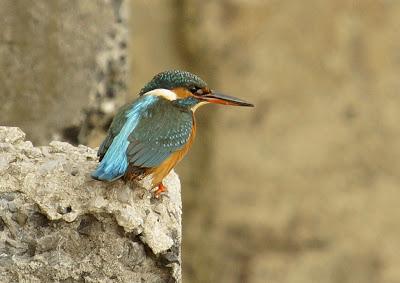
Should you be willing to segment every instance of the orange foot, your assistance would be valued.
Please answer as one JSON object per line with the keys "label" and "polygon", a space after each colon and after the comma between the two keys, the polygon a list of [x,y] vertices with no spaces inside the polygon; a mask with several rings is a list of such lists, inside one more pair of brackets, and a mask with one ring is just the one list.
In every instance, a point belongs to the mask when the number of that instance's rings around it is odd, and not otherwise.
{"label": "orange foot", "polygon": [[158,186],[158,189],[155,191],[154,196],[156,199],[160,198],[160,196],[162,193],[167,191],[167,189],[161,182]]}

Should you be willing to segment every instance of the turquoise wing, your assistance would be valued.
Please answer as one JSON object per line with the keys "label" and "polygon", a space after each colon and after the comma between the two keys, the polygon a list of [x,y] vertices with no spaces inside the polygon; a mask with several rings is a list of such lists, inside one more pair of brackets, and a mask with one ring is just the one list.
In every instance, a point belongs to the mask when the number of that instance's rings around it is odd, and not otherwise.
{"label": "turquoise wing", "polygon": [[192,131],[193,121],[192,112],[174,105],[168,100],[163,99],[148,110],[143,116],[135,129],[129,136],[129,145],[127,151],[128,162],[132,166],[143,168],[153,168],[159,165],[173,153],[183,148],[189,140]]}
{"label": "turquoise wing", "polygon": [[124,175],[129,165],[139,168],[150,168],[155,167],[160,164],[174,152],[182,148],[189,139],[193,125],[193,120],[191,111],[187,111],[174,105],[169,101],[163,98],[155,96],[142,96],[132,104],[124,107],[121,110],[115,117],[111,126],[108,134],[99,149],[98,153],[101,161],[96,170],[92,173],[92,177],[99,180],[112,181],[121,177]]}

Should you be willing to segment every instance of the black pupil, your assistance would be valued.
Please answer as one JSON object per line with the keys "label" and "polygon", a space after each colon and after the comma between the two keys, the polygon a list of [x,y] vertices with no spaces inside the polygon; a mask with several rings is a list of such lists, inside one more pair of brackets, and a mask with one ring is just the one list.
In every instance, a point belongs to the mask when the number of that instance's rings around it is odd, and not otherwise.
{"label": "black pupil", "polygon": [[190,90],[192,93],[196,93],[197,92],[199,88],[198,88],[194,86],[190,88]]}

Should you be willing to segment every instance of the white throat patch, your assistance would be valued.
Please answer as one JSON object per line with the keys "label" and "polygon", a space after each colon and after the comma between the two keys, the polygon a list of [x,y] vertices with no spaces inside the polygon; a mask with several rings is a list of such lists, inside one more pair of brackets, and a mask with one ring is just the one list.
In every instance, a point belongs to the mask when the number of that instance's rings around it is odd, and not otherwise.
{"label": "white throat patch", "polygon": [[148,95],[159,96],[163,97],[168,100],[172,101],[177,99],[177,95],[172,91],[167,89],[163,89],[159,88],[161,89],[155,89],[145,93],[144,95]]}

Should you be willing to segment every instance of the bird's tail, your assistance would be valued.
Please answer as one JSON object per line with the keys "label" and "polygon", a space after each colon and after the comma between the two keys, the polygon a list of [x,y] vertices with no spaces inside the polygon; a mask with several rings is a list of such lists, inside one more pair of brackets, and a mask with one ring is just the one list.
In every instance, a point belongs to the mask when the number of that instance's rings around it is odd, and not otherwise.
{"label": "bird's tail", "polygon": [[96,170],[92,172],[91,177],[96,180],[112,182],[120,178],[124,175],[126,168],[126,166],[124,166],[115,162],[111,162],[110,163],[108,159],[103,159],[96,169]]}

